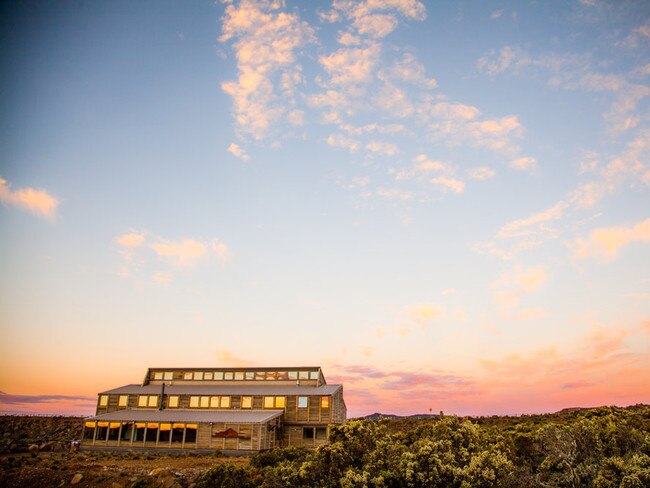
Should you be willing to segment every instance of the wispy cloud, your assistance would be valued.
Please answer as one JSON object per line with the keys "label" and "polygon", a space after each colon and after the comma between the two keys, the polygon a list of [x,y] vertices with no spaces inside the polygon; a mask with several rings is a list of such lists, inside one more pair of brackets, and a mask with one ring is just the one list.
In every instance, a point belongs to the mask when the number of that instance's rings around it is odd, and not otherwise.
{"label": "wispy cloud", "polygon": [[492,178],[496,175],[495,171],[489,167],[481,166],[482,167],[469,168],[466,172],[467,176],[471,179],[478,180],[486,180]]}
{"label": "wispy cloud", "polygon": [[594,229],[587,238],[577,238],[571,246],[576,257],[582,259],[590,257],[600,257],[608,259],[616,257],[620,249],[623,247],[636,242],[645,243],[650,243],[650,218],[629,227],[621,226],[617,227],[601,228]]}
{"label": "wispy cloud", "polygon": [[35,215],[46,219],[52,221],[56,219],[57,208],[59,204],[59,200],[55,197],[49,194],[45,189],[23,188],[15,190],[11,190],[11,184],[6,180],[0,177],[0,201],[5,204],[15,206],[26,210]]}
{"label": "wispy cloud", "polygon": [[145,235],[141,233],[131,232],[133,233],[127,233],[122,235],[115,238],[115,242],[124,247],[131,248],[135,248],[140,246],[145,240]]}
{"label": "wispy cloud", "polygon": [[545,267],[540,265],[528,267],[517,265],[512,269],[500,275],[496,282],[491,285],[491,289],[494,303],[504,311],[508,311],[519,306],[522,299],[538,290],[543,286],[547,279],[547,273]]}
{"label": "wispy cloud", "polygon": [[250,160],[250,157],[244,149],[237,144],[235,143],[231,143],[228,148],[228,151],[236,157],[242,160],[246,161]]}

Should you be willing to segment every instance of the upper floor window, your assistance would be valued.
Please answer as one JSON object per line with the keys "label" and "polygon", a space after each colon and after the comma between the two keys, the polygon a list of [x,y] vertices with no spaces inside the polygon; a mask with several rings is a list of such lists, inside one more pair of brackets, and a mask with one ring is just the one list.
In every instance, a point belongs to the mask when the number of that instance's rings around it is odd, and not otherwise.
{"label": "upper floor window", "polygon": [[307,408],[308,406],[308,397],[306,396],[299,396],[298,399],[298,408]]}
{"label": "upper floor window", "polygon": [[329,404],[330,404],[328,396],[322,396],[321,399],[321,408],[329,408]]}
{"label": "upper floor window", "polygon": [[246,372],[245,375],[245,379],[248,380],[254,380],[255,378],[255,373],[253,372]]}
{"label": "upper floor window", "polygon": [[164,380],[173,380],[173,372],[169,371],[170,372],[164,372]]}
{"label": "upper floor window", "polygon": [[178,408],[179,406],[179,398],[181,398],[177,395],[170,395],[168,399],[168,407],[171,408]]}
{"label": "upper floor window", "polygon": [[224,379],[227,380],[233,380],[234,378],[234,373],[230,371],[231,372],[225,372],[224,375]]}
{"label": "upper floor window", "polygon": [[210,408],[230,408],[230,397],[228,396],[213,396],[208,398],[210,398]]}
{"label": "upper floor window", "polygon": [[235,380],[244,380],[244,372],[235,372],[234,377]]}
{"label": "upper floor window", "polygon": [[284,408],[285,406],[285,397],[283,396],[265,396],[264,399],[264,408]]}
{"label": "upper floor window", "polygon": [[204,375],[204,380],[212,380],[213,378],[213,373],[211,372],[205,372]]}
{"label": "upper floor window", "polygon": [[190,396],[190,408],[230,408],[230,396]]}
{"label": "upper floor window", "polygon": [[183,376],[183,379],[186,380],[192,380],[193,377],[193,373],[191,372],[185,372]]}
{"label": "upper floor window", "polygon": [[118,399],[118,406],[120,407],[124,407],[128,406],[128,395],[120,395]]}
{"label": "upper floor window", "polygon": [[241,400],[241,408],[252,408],[252,397],[250,396],[243,396]]}
{"label": "upper floor window", "polygon": [[158,396],[156,395],[140,395],[138,398],[138,407],[157,407],[158,405]]}
{"label": "upper floor window", "polygon": [[100,395],[99,400],[99,406],[104,407],[108,405],[109,397],[109,395]]}
{"label": "upper floor window", "polygon": [[290,371],[289,373],[288,371],[288,376],[289,380],[294,380],[298,379],[298,372],[296,371]]}

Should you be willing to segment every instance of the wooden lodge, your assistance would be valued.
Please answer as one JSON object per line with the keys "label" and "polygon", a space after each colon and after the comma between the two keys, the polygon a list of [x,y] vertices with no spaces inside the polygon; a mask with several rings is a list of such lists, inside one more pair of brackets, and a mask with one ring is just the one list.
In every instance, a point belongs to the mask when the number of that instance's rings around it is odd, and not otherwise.
{"label": "wooden lodge", "polygon": [[329,425],[346,421],[346,407],[343,397],[343,385],[327,385],[320,367],[292,367],[288,368],[149,368],[142,384],[131,384],[99,393],[95,416],[85,419],[82,449],[136,449],[182,451],[220,451],[235,453],[255,452],[276,447],[293,446],[315,447],[327,442]]}

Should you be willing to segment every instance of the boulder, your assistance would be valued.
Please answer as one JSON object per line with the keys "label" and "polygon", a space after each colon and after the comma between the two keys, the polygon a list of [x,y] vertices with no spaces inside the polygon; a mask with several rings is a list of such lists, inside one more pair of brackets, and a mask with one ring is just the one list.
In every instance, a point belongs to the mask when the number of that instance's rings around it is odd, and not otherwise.
{"label": "boulder", "polygon": [[79,483],[83,480],[83,474],[81,473],[76,473],[72,479],[70,483],[72,484],[70,485],[75,485]]}

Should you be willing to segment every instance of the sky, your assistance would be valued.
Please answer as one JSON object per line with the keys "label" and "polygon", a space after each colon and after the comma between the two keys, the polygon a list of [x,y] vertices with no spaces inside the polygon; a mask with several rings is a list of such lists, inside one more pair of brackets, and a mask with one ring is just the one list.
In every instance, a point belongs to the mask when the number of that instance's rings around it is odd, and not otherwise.
{"label": "sky", "polygon": [[6,2],[0,5],[0,319],[0,411],[93,414],[97,392],[141,380],[148,367],[322,366],[328,383],[343,383],[349,415],[436,413],[475,415],[541,413],[569,407],[650,403],[650,3],[643,1],[489,1],[345,0],[300,2],[292,0],[63,2]]}

